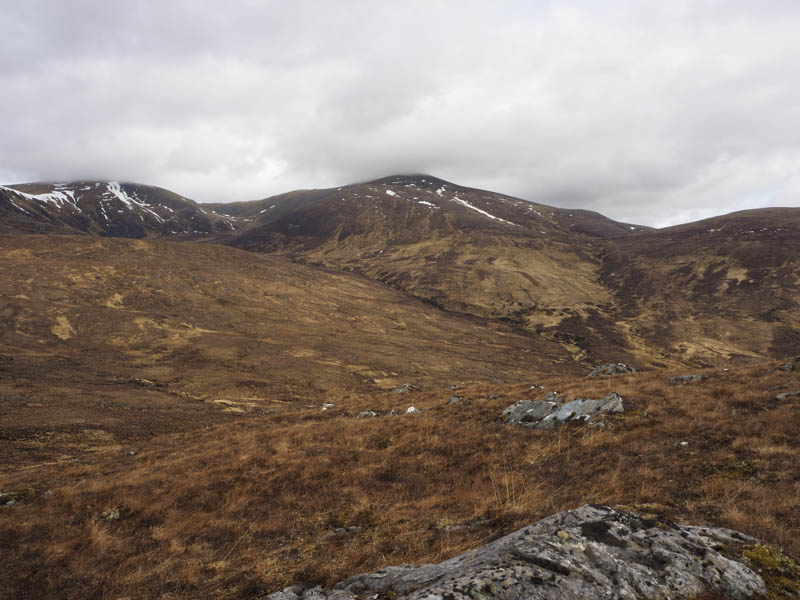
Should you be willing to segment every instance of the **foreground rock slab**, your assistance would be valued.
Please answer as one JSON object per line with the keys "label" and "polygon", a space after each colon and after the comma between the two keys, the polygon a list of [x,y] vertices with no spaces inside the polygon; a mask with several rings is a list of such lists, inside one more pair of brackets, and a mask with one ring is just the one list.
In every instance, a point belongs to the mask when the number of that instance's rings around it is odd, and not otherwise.
{"label": "foreground rock slab", "polygon": [[349,600],[357,598],[404,598],[422,600],[452,600],[479,598],[550,600],[618,599],[623,600],[681,598],[711,590],[720,590],[731,598],[743,600],[766,591],[762,578],[745,564],[724,556],[718,551],[724,547],[755,543],[754,539],[728,529],[682,526],[666,521],[647,519],[634,513],[620,512],[598,505],[589,505],[554,515],[472,551],[435,565],[389,567],[375,573],[359,575],[336,585],[333,590],[295,586],[268,596],[273,600]]}

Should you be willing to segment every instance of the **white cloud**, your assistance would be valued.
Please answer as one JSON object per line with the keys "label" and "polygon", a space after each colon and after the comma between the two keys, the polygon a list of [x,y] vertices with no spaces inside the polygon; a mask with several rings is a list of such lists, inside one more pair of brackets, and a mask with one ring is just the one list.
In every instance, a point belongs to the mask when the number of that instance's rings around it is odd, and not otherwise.
{"label": "white cloud", "polygon": [[795,30],[800,8],[796,2],[698,0],[666,3],[653,1],[500,3],[432,1],[388,4],[363,1],[321,2],[136,2],[0,0],[5,51],[0,56],[0,112],[5,118],[0,144],[0,176],[6,181],[91,177],[133,180],[160,185],[202,201],[253,199],[299,187],[333,186],[397,172],[419,171],[549,204],[589,208],[616,218],[661,226],[752,206],[798,206],[800,83],[793,76],[800,43]]}

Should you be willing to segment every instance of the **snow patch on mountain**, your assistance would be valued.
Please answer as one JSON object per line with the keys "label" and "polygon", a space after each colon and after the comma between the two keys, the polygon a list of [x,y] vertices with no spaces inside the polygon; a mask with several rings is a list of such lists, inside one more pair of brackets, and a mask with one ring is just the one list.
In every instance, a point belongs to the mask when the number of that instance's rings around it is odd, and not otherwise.
{"label": "snow patch on mountain", "polygon": [[460,204],[485,216],[491,219],[499,221],[515,226],[519,226],[519,225],[493,215],[475,206],[460,198],[457,195],[452,198],[452,201]]}
{"label": "snow patch on mountain", "polygon": [[24,213],[30,215],[30,212],[29,212],[22,207],[15,203],[13,199],[9,197],[8,199],[9,201],[15,208]]}
{"label": "snow patch on mountain", "polygon": [[68,205],[74,209],[80,211],[74,196],[74,191],[68,188],[63,184],[56,184],[52,192],[41,194],[30,194],[11,188],[0,186],[0,188],[26,199],[36,201],[43,203],[52,203],[59,207],[63,207],[64,205]]}
{"label": "snow patch on mountain", "polygon": [[115,197],[119,200],[130,210],[135,210],[134,206],[150,214],[157,219],[160,223],[164,223],[164,219],[149,207],[146,203],[142,202],[136,198],[135,194],[132,196],[128,195],[122,188],[119,182],[107,182],[107,191],[104,195],[110,194],[113,197]]}

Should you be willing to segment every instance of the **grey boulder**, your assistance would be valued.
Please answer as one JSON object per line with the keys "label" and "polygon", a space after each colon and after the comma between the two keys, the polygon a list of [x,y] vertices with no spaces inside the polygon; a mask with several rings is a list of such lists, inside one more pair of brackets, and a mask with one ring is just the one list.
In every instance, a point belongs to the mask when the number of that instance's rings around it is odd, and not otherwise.
{"label": "grey boulder", "polygon": [[799,356],[792,359],[791,362],[776,367],[776,370],[785,371],[793,371],[795,366],[796,365],[800,365],[800,356]]}
{"label": "grey boulder", "polygon": [[536,401],[520,401],[508,407],[501,413],[500,420],[506,423],[541,429],[553,429],[565,423],[572,421],[591,422],[598,414],[607,412],[616,413],[624,412],[623,399],[617,394],[613,392],[601,399],[589,399],[579,398],[565,403],[561,397],[547,395],[550,400]]}
{"label": "grey boulder", "polygon": [[561,393],[555,390],[548,392],[545,396],[545,400],[550,402],[554,402],[563,403],[565,400]]}
{"label": "grey boulder", "polygon": [[359,575],[339,583],[332,589],[291,587],[268,596],[273,600],[348,600],[384,597],[413,600],[458,600],[472,598],[551,600],[617,599],[622,600],[682,598],[712,590],[720,590],[732,599],[743,599],[766,592],[762,578],[745,564],[719,553],[723,547],[755,543],[754,539],[728,529],[682,526],[667,521],[646,519],[634,513],[616,511],[604,506],[589,505],[559,513],[474,550],[438,564],[388,567],[372,574]]}
{"label": "grey boulder", "polygon": [[787,392],[779,394],[774,397],[775,400],[782,401],[797,397],[800,397],[800,389],[793,392]]}
{"label": "grey boulder", "polygon": [[623,363],[612,363],[603,365],[597,367],[586,376],[590,377],[607,376],[609,375],[635,373],[636,369]]}

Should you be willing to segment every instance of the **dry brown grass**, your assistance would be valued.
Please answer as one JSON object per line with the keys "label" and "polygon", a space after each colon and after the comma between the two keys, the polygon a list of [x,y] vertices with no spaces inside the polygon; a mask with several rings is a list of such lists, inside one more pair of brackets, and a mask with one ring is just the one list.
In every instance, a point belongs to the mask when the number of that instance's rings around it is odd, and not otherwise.
{"label": "dry brown grass", "polygon": [[[113,453],[88,455],[82,461],[0,474],[0,490],[36,489],[35,498],[0,510],[0,542],[4,565],[0,579],[0,598],[186,598],[207,597],[252,598],[294,582],[330,584],[350,575],[391,564],[441,561],[555,512],[589,502],[640,507],[679,521],[732,527],[800,556],[800,401],[775,401],[770,387],[800,388],[800,374],[761,368],[708,372],[708,380],[696,385],[667,385],[668,372],[655,372],[610,378],[546,381],[546,390],[593,397],[615,390],[625,398],[627,414],[606,419],[605,429],[569,428],[544,433],[497,423],[493,418],[512,401],[544,395],[525,386],[475,386],[460,390],[461,403],[445,404],[451,392],[353,397],[329,411],[310,410],[227,423],[203,431],[160,436],[139,447],[126,446]],[[403,409],[413,403],[423,413],[356,420],[353,415],[363,409]]]}
{"label": "dry brown grass", "polygon": [[100,448],[98,436],[105,436],[107,449],[145,436],[185,431],[253,415],[311,407],[352,393],[363,394],[389,389],[408,381],[420,386],[439,386],[452,381],[499,379],[518,383],[533,374],[583,373],[559,345],[521,332],[510,325],[445,312],[382,284],[344,273],[335,273],[221,246],[73,236],[0,236],[0,465],[53,460],[84,447]]}

